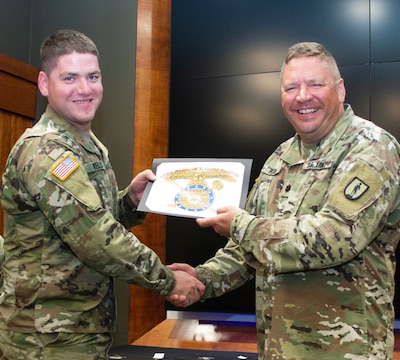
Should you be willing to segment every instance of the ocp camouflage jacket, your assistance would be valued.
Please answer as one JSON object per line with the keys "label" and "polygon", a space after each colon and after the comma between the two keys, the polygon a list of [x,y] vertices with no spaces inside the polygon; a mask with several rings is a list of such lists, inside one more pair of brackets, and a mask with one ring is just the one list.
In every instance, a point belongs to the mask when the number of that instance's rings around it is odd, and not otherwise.
{"label": "ocp camouflage jacket", "polygon": [[197,275],[208,286],[204,298],[218,296],[239,286],[255,274],[256,280],[256,312],[259,352],[260,359],[312,360],[317,359],[391,359],[394,345],[393,327],[394,323],[393,299],[394,293],[395,250],[400,238],[399,145],[395,138],[369,121],[356,117],[349,105],[345,113],[331,132],[317,144],[305,148],[296,136],[279,146],[266,162],[257,181],[249,195],[246,210],[238,212],[231,225],[231,238],[226,247],[218,251],[215,257],[197,268]]}
{"label": "ocp camouflage jacket", "polygon": [[175,285],[175,278],[171,271],[164,266],[156,254],[137,239],[129,230],[131,226],[141,223],[144,217],[142,213],[136,212],[128,198],[127,189],[119,192],[116,180],[108,158],[108,151],[92,133],[86,135],[57,115],[50,107],[34,127],[27,130],[12,149],[4,172],[1,203],[5,213],[5,231],[4,238],[5,260],[3,267],[4,284],[0,292],[0,328],[21,332],[106,332],[114,330],[115,306],[113,277],[167,295]]}

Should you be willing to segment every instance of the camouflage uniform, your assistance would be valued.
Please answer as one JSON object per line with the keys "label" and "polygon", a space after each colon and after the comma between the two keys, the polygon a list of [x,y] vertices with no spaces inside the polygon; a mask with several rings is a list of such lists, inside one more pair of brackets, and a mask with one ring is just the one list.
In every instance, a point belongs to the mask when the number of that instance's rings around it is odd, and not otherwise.
{"label": "camouflage uniform", "polygon": [[4,261],[4,240],[2,236],[0,236],[0,292],[1,294],[1,290],[3,282],[3,277],[2,273],[1,266]]}
{"label": "camouflage uniform", "polygon": [[4,284],[0,292],[0,329],[25,333],[35,332],[44,333],[106,333],[114,330],[115,314],[115,302],[113,284],[113,277],[167,295],[175,286],[176,279],[172,272],[163,265],[157,255],[142,243],[127,229],[143,221],[144,213],[136,212],[126,190],[118,191],[116,179],[109,160],[107,150],[93,134],[85,134],[57,115],[49,106],[39,122],[19,139],[10,154],[3,177],[1,203],[5,212],[5,228],[4,239],[5,261],[3,265]]}
{"label": "camouflage uniform", "polygon": [[393,299],[394,293],[395,251],[400,237],[399,146],[395,138],[369,121],[356,117],[350,106],[346,104],[346,111],[329,135],[313,146],[304,149],[297,135],[280,145],[266,162],[256,183],[249,195],[245,211],[240,211],[231,223],[231,238],[225,248],[218,251],[215,257],[196,269],[198,277],[208,285],[204,298],[219,296],[241,284],[252,276],[256,276],[256,312],[259,354],[259,359],[311,360],[316,359],[392,359],[394,343],[393,327],[394,321]]}

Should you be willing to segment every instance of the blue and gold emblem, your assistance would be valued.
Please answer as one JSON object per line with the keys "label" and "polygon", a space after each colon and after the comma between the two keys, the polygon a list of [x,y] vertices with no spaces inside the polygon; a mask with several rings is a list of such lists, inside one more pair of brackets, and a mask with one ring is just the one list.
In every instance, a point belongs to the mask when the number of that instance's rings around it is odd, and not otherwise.
{"label": "blue and gold emblem", "polygon": [[185,188],[180,192],[176,194],[175,199],[175,204],[180,208],[187,211],[191,211],[195,212],[199,211],[203,211],[210,207],[214,201],[214,196],[213,191],[206,186],[199,184],[195,185],[192,185]]}

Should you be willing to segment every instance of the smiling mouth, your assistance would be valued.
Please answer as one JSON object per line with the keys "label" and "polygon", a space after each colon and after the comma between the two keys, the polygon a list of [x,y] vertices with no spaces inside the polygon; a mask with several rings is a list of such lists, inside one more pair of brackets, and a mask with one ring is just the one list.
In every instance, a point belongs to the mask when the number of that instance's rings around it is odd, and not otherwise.
{"label": "smiling mouth", "polygon": [[316,112],[318,110],[315,108],[310,108],[308,109],[300,109],[299,108],[298,113],[303,114],[308,114]]}
{"label": "smiling mouth", "polygon": [[89,103],[93,100],[91,99],[87,99],[89,100],[75,100],[74,103],[79,104],[84,104]]}

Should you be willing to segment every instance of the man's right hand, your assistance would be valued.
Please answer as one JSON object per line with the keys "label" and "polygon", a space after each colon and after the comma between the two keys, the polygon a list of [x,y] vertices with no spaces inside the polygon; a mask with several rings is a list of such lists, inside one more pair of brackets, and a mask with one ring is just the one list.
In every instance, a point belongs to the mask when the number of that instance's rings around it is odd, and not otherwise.
{"label": "man's right hand", "polygon": [[204,284],[199,281],[195,276],[195,272],[194,268],[187,264],[174,264],[167,266],[174,271],[176,278],[176,284],[173,290],[170,295],[166,296],[166,300],[175,306],[180,307],[186,307],[200,300],[201,296],[204,294],[205,288]]}
{"label": "man's right hand", "polygon": [[195,268],[186,263],[174,263],[166,266],[173,271],[181,270],[179,271],[183,271],[190,275],[194,277],[196,277],[196,273]]}

